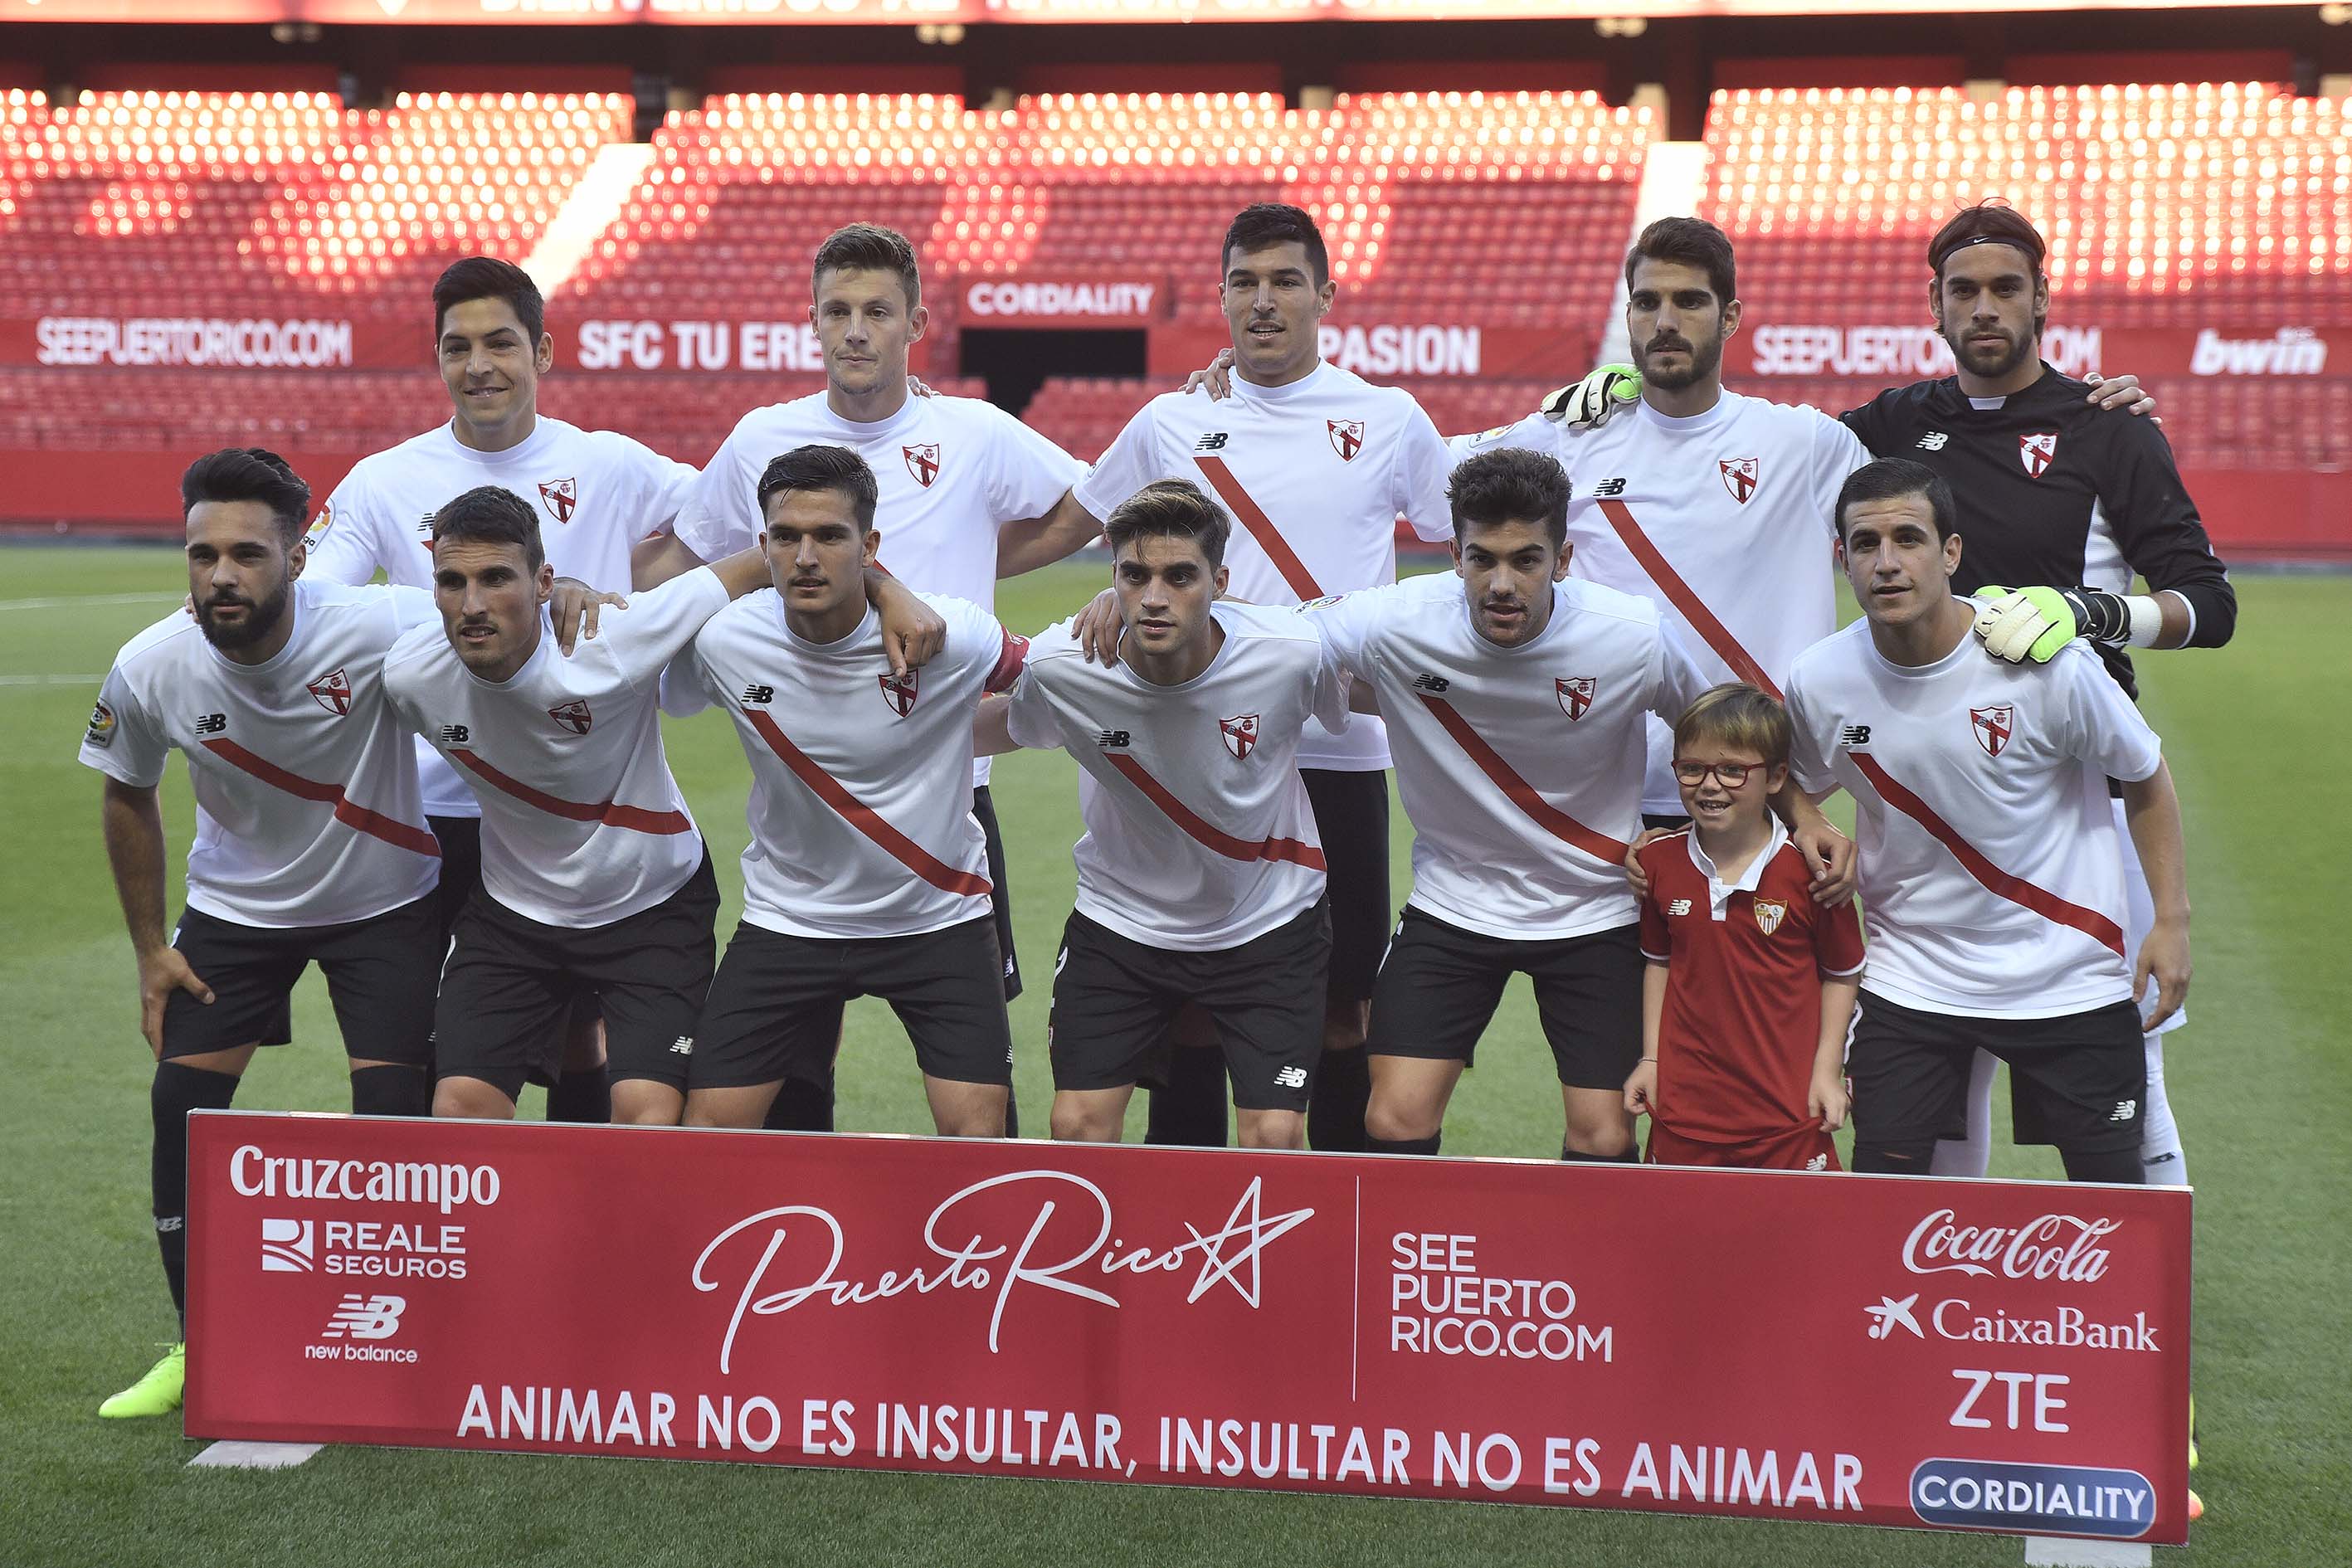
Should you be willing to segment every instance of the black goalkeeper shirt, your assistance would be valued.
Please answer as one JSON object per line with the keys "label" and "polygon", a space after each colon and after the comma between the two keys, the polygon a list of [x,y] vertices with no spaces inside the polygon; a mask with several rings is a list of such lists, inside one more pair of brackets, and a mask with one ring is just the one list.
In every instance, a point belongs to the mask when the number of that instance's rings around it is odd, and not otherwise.
{"label": "black goalkeeper shirt", "polygon": [[[1914,459],[1945,476],[1954,493],[1963,549],[1953,587],[1969,594],[1987,584],[2084,586],[2128,594],[2135,575],[2145,578],[2151,592],[2170,590],[2183,596],[2194,618],[2187,647],[2220,647],[2233,632],[2237,601],[2160,429],[2147,418],[2095,408],[2087,383],[2061,374],[2044,363],[2041,378],[1992,408],[1977,409],[1952,377],[1891,389],[1841,417],[1875,457]],[[2123,648],[2100,646],[2099,652],[2126,693],[2137,698],[2131,661]]]}

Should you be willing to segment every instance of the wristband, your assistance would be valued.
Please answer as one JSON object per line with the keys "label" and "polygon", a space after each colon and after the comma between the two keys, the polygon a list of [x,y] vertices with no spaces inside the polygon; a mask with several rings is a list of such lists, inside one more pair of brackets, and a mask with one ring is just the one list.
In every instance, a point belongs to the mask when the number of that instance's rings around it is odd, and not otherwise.
{"label": "wristband", "polygon": [[2128,615],[2128,646],[2145,648],[2156,647],[2162,632],[2163,612],[2160,601],[2152,595],[2131,595],[2125,600]]}
{"label": "wristband", "polygon": [[2064,591],[2063,596],[2075,616],[2077,634],[2095,642],[2112,646],[2123,644],[2132,633],[2132,618],[2124,596],[2095,588],[2079,587]]}

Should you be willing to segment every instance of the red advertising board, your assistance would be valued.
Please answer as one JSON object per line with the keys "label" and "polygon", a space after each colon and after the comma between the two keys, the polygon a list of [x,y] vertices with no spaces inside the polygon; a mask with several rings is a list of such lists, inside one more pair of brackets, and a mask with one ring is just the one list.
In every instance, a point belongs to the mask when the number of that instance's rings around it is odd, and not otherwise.
{"label": "red advertising board", "polygon": [[[1565,327],[1544,330],[1461,321],[1370,321],[1347,317],[1321,324],[1318,343],[1324,359],[1377,384],[1431,379],[1560,379],[1562,365],[1591,365],[1594,341],[1589,331]],[[1231,333],[1222,321],[1202,324],[1162,325],[1152,330],[1148,350],[1148,369],[1154,377],[1181,378],[1231,346]]]}
{"label": "red advertising board", "polygon": [[[1837,10],[1835,0],[0,0],[0,20],[134,22],[313,22],[437,24],[709,24],[997,22],[1066,23],[1469,20],[1618,16],[1720,16],[1819,14]],[[1874,0],[1873,9],[1885,12],[1948,11],[1951,0]],[[2147,8],[2152,0],[2077,0],[2074,9]],[[2047,0],[1981,0],[1976,10],[2038,9]],[[2153,4],[2244,5],[2274,4],[2276,0],[2153,0]]]}
{"label": "red advertising board", "polygon": [[954,284],[962,324],[968,327],[1144,328],[1164,321],[1170,312],[1166,275],[1120,275],[1039,273],[1025,271],[1015,277],[970,277]]}
{"label": "red advertising board", "polygon": [[[2053,323],[2043,337],[2042,356],[2066,374],[2133,373],[2141,376],[2352,377],[2352,330],[2318,328],[2272,321],[2228,322],[2199,329],[2137,329]],[[1927,323],[1817,324],[1780,321],[1757,326],[1735,337],[1728,347],[1725,372],[1729,378],[1856,377],[1894,384],[1952,374],[1955,367],[1948,348]]]}
{"label": "red advertising board", "polygon": [[1548,1504],[2181,1542],[2185,1536],[2190,1200],[2187,1191],[1473,1161],[222,1113],[191,1118],[188,1432],[192,1436],[615,1455]]}

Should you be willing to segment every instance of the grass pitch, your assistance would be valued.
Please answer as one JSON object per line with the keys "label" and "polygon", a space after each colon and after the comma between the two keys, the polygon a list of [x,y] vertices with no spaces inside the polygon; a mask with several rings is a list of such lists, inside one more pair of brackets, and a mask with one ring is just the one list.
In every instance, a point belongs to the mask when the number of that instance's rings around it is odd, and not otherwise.
{"label": "grass pitch", "polygon": [[[10,1564],[536,1564],[954,1562],[960,1568],[1083,1561],[1370,1565],[1500,1562],[1843,1566],[2017,1563],[2014,1539],[1490,1506],[601,1460],[334,1449],[289,1472],[193,1471],[175,1422],[100,1423],[95,1404],[145,1367],[171,1330],[146,1208],[149,1062],[137,1032],[131,966],[98,836],[98,779],[73,756],[99,679],[120,644],[181,598],[178,560],[164,549],[25,547],[0,555],[13,569],[0,606],[0,798],[7,802],[8,853],[0,868],[0,993],[8,1002],[0,1110],[0,1563]],[[2313,1568],[2352,1558],[2352,1344],[2343,1317],[2352,1280],[2352,967],[2345,930],[2352,848],[2341,818],[2352,773],[2352,576],[2242,580],[2242,629],[2229,649],[2146,658],[2147,710],[2165,738],[2188,812],[2196,965],[2191,1026],[2172,1037],[2167,1072],[2198,1189],[2195,1350],[2207,1521],[2194,1529],[2194,1563]],[[1001,759],[995,784],[1029,992],[1013,1007],[1020,1100],[1031,1128],[1042,1125],[1050,1092],[1042,1042],[1052,953],[1073,893],[1074,765],[1057,753]],[[1558,1148],[1559,1104],[1523,982],[1516,984],[1448,1121],[1447,1153],[1537,1155]],[[911,1057],[885,1009],[855,1008],[842,1071],[841,1126],[898,1132],[929,1130]],[[297,997],[298,1047],[260,1055],[238,1100],[251,1109],[338,1109],[348,1103],[331,1018],[314,973]],[[730,728],[710,715],[668,729],[671,761],[730,885],[743,837],[744,765]],[[1004,585],[1000,610],[1013,630],[1030,631],[1075,609],[1100,580],[1099,567],[1064,566]],[[164,799],[175,861],[193,826],[183,772],[175,765]],[[1995,1173],[2055,1178],[2053,1153],[1996,1147]],[[1397,811],[1395,870],[1402,897],[1410,826]]]}

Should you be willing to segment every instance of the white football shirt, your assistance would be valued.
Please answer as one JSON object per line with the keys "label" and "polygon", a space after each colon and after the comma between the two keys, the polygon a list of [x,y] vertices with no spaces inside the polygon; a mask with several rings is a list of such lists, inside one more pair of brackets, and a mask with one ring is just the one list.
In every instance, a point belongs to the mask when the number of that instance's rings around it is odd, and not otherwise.
{"label": "white football shirt", "polygon": [[[1550,453],[1566,468],[1574,489],[1567,516],[1572,574],[1655,600],[1685,637],[1712,684],[1740,679],[1780,696],[1797,654],[1834,629],[1834,501],[1845,478],[1873,458],[1842,422],[1808,406],[1782,405],[1726,391],[1705,414],[1675,419],[1638,402],[1597,429],[1572,431],[1540,416],[1449,444],[1457,458],[1505,446]],[[1650,766],[1643,809],[1678,816],[1683,809],[1671,775],[1671,724],[1650,726]]]}
{"label": "white football shirt", "polygon": [[1474,628],[1460,576],[1444,572],[1307,606],[1302,616],[1325,637],[1349,675],[1377,690],[1403,804],[1414,826],[1412,906],[1455,927],[1508,940],[1554,940],[1635,924],[1638,911],[1623,861],[1641,823],[1646,723],[1651,715],[1677,716],[1708,682],[1650,600],[1574,579],[1552,585],[1553,609],[1542,633],[1512,649],[1491,643]]}
{"label": "white football shirt", "polygon": [[[854,450],[866,462],[877,483],[878,563],[918,593],[947,595],[992,610],[996,599],[998,531],[1008,523],[1043,516],[1086,474],[1085,466],[1009,414],[981,399],[909,396],[896,416],[869,424],[846,420],[835,414],[822,392],[746,414],[707,465],[678,521],[678,537],[707,562],[753,545],[762,526],[756,489],[772,459],[803,445],[834,445]],[[971,783],[982,786],[990,777],[990,758],[976,759]]]}
{"label": "white football shirt", "polygon": [[1790,676],[1793,772],[1809,792],[1843,784],[1857,802],[1861,890],[1868,943],[1862,989],[1906,1007],[1972,1016],[2036,1018],[2085,1012],[2131,997],[2131,958],[2126,953],[2120,840],[2105,781],[2147,779],[2162,763],[2160,742],[2086,644],[2069,644],[2047,666],[2012,665],[1988,657],[1971,634],[1938,663],[1916,668],[1895,665],[1878,653],[1862,620],[1801,654]]}
{"label": "white football shirt", "polygon": [[603,613],[597,638],[580,642],[569,658],[559,651],[543,607],[538,646],[517,675],[496,684],[477,677],[462,663],[439,622],[405,634],[385,660],[385,679],[400,717],[458,769],[480,805],[482,881],[488,893],[509,910],[546,925],[597,928],[648,909],[677,891],[698,868],[705,847],[666,761],[657,718],[662,670],[729,598],[715,573],[704,568],[685,574]]}
{"label": "white football shirt", "polygon": [[440,626],[431,597],[410,588],[352,588],[305,578],[293,584],[288,613],[294,622],[286,647],[262,666],[239,665],[215,650],[192,616],[178,610],[128,642],[105,679],[79,760],[129,785],[149,788],[160,783],[171,748],[187,757],[197,816],[185,878],[187,907],[236,924],[280,929],[330,926],[370,918],[424,898],[438,882],[440,848],[424,821],[410,733],[388,703],[382,672],[387,652],[409,627]]}
{"label": "white football shirt", "polygon": [[982,696],[1012,686],[1027,644],[1006,634],[990,613],[964,600],[924,595],[950,626],[945,649],[929,664],[894,680],[873,609],[852,634],[831,645],[808,643],[790,629],[779,596],[771,588],[750,595],[712,617],[664,679],[664,707],[677,717],[715,705],[729,713],[751,764],[750,842],[742,856],[745,921],[769,930],[812,938],[893,937],[935,931],[989,914],[992,907],[983,834],[971,809],[971,724]]}
{"label": "white football shirt", "polygon": [[1161,688],[1140,679],[1124,663],[1106,668],[1086,661],[1066,621],[1035,637],[1011,701],[1010,733],[1024,747],[1063,747],[1079,763],[1083,836],[1076,847],[1077,911],[1130,940],[1185,951],[1225,951],[1276,928],[1311,906],[1325,892],[1325,863],[1305,786],[1297,773],[1299,736],[1313,720],[1339,733],[1348,724],[1346,676],[1315,634],[1293,611],[1220,601],[1211,610],[1225,638],[1206,670],[1187,684]]}
{"label": "white football shirt", "polygon": [[[367,583],[381,569],[392,584],[432,587],[431,519],[446,501],[481,485],[503,487],[532,505],[539,515],[543,550],[557,574],[576,579],[601,592],[626,594],[631,584],[630,552],[646,538],[668,531],[695,479],[695,471],[613,431],[588,431],[541,415],[530,437],[508,450],[489,454],[466,447],[447,424],[362,459],[336,489],[310,528],[306,577],[352,584]],[[433,816],[477,816],[475,798],[436,753],[419,742],[418,766],[427,810]]]}
{"label": "white football shirt", "polygon": [[[1234,376],[1230,397],[1213,401],[1206,392],[1162,394],[1139,410],[1075,491],[1076,500],[1099,519],[1148,484],[1169,479],[1189,479],[1219,499],[1234,524],[1225,554],[1233,595],[1254,604],[1285,606],[1395,581],[1394,523],[1402,515],[1420,537],[1435,542],[1453,538],[1446,484],[1452,463],[1443,437],[1407,391],[1373,385],[1327,362],[1284,387],[1263,387]],[[1381,721],[1361,716],[1342,736],[1312,726],[1299,746],[1300,766],[1339,771],[1377,771],[1390,764]]]}

